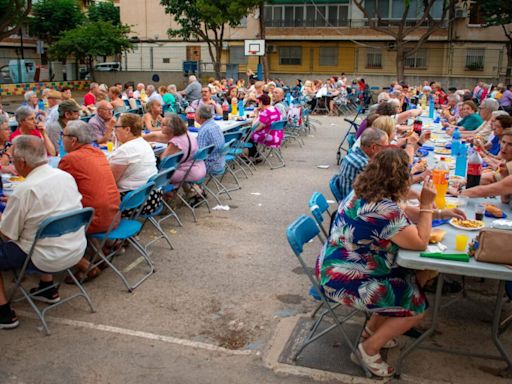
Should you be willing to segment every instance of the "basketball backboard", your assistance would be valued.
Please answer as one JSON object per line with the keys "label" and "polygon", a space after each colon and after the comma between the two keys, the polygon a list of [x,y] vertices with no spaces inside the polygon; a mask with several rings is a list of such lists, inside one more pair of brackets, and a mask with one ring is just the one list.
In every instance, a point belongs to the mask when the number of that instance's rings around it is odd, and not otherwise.
{"label": "basketball backboard", "polygon": [[245,47],[244,51],[246,56],[254,55],[259,56],[263,56],[265,53],[265,40],[245,40]]}

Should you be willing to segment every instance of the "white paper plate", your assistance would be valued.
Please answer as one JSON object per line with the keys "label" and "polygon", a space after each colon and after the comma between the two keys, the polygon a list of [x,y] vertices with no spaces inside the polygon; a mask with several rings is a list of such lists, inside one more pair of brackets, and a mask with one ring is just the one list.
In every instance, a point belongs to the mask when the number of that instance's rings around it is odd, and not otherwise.
{"label": "white paper plate", "polygon": [[459,225],[454,222],[455,218],[452,218],[449,222],[449,224],[456,228],[463,230],[470,231],[478,231],[485,227],[485,223],[482,222],[482,226],[477,228],[470,228],[464,227]]}

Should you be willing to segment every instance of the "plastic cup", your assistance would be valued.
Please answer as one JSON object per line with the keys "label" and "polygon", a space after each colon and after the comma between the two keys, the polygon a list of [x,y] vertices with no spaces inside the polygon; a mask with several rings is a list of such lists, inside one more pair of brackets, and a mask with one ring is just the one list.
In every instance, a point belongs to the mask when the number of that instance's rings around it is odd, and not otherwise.
{"label": "plastic cup", "polygon": [[108,143],[107,141],[107,152],[112,152],[113,150],[113,142],[109,141]]}
{"label": "plastic cup", "polygon": [[459,234],[455,236],[455,249],[458,251],[465,251],[468,241],[469,240],[467,235]]}

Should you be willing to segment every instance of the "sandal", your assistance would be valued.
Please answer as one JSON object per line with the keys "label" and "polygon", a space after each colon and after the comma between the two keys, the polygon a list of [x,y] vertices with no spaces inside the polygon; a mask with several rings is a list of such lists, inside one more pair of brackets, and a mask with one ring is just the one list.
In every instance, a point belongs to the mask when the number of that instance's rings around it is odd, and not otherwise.
{"label": "sandal", "polygon": [[395,372],[394,368],[390,366],[384,361],[379,353],[373,356],[367,355],[362,346],[362,344],[358,344],[357,350],[355,354],[353,353],[350,354],[351,359],[354,363],[366,368],[374,375],[380,377],[388,377],[393,376]]}
{"label": "sandal", "polygon": [[[399,341],[394,338],[390,340],[389,340],[384,344],[382,348],[387,349],[391,349],[396,347],[399,346]],[[368,326],[365,326],[364,331],[368,336],[361,336],[363,340],[364,340],[372,336],[375,332],[371,330]]]}
{"label": "sandal", "polygon": [[[81,283],[85,283],[89,282],[93,280],[100,275],[102,271],[99,267],[95,267],[86,274],[84,272],[80,271],[76,271],[74,274],[75,278]],[[65,277],[64,282],[67,284],[74,284],[74,281],[69,275]]]}

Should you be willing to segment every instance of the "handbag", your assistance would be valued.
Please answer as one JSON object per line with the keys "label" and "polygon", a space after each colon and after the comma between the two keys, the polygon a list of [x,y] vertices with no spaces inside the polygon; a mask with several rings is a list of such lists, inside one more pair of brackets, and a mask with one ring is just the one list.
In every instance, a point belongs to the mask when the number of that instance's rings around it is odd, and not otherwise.
{"label": "handbag", "polygon": [[492,228],[483,228],[478,235],[478,248],[475,254],[475,259],[478,261],[501,264],[512,265],[512,231]]}

